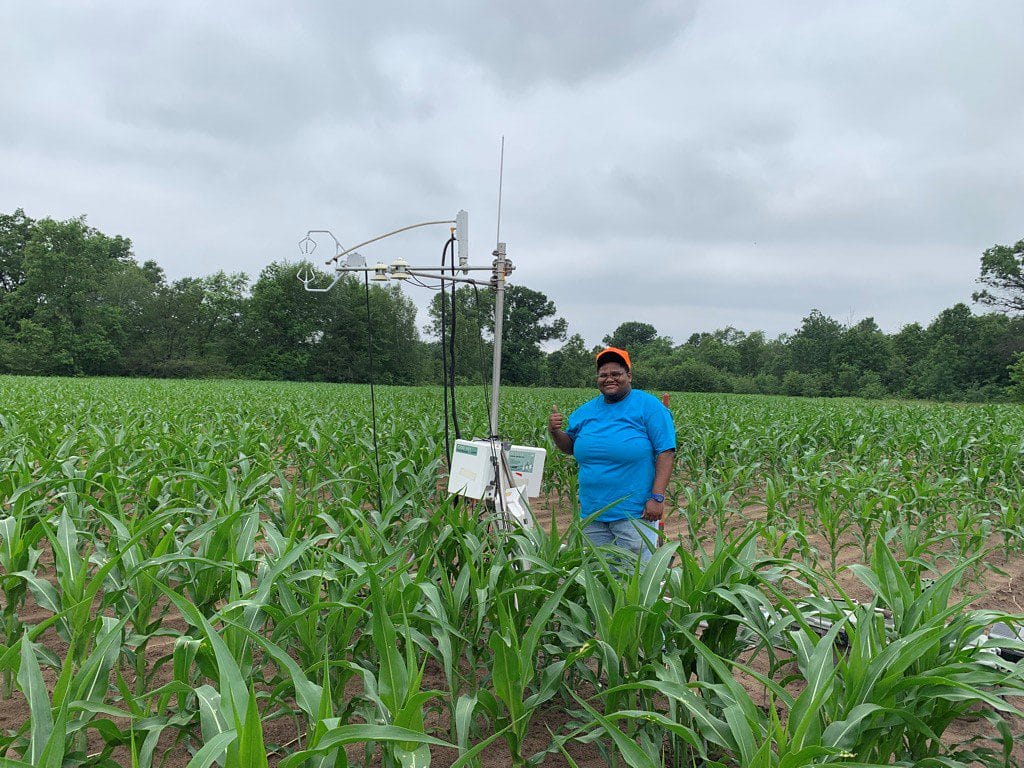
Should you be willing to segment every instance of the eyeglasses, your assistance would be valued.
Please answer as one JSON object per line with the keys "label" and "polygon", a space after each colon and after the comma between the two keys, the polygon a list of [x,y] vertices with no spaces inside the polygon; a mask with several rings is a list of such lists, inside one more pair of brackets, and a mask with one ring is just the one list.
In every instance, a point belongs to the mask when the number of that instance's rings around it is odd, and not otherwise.
{"label": "eyeglasses", "polygon": [[629,373],[626,371],[617,371],[615,372],[610,372],[600,373],[596,376],[598,380],[617,379],[625,378]]}

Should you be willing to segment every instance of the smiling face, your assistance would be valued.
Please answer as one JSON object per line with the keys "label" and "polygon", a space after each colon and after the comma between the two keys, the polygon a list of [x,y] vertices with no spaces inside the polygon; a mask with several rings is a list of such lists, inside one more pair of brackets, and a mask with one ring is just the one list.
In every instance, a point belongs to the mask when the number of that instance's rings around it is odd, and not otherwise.
{"label": "smiling face", "polygon": [[607,402],[613,402],[623,399],[631,390],[632,373],[617,361],[604,362],[598,369],[597,380],[598,387]]}

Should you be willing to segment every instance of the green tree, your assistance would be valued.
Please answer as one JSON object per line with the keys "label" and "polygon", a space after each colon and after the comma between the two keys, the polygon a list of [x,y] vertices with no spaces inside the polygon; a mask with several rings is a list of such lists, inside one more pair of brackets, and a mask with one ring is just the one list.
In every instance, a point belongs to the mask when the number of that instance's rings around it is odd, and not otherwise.
{"label": "green tree", "polygon": [[929,343],[925,329],[918,323],[912,323],[904,326],[895,334],[889,338],[892,353],[888,367],[882,376],[883,385],[892,393],[907,396],[919,396],[911,373],[927,353]]}
{"label": "green tree", "polygon": [[[345,290],[336,286],[332,292],[316,294],[306,292],[296,276],[300,269],[309,269],[324,283],[328,276],[316,272],[310,263],[273,262],[262,270],[252,290],[244,322],[246,335],[250,342],[248,347],[250,360],[247,369],[250,374],[269,378],[303,380],[311,377],[312,363],[325,334],[323,319],[329,308]],[[337,380],[351,380],[356,371],[344,360],[336,363]]]}
{"label": "green tree", "polygon": [[[86,225],[84,217],[61,222],[45,219],[31,223],[19,212],[0,225],[4,232],[4,294],[2,317],[5,341],[0,368],[16,372],[75,374],[107,374],[123,372],[121,356],[131,309],[119,304],[124,275],[140,269],[132,257],[130,240],[120,237],[109,237]],[[15,251],[21,246],[20,260]]]}
{"label": "green tree", "polygon": [[[376,380],[384,383],[403,384],[420,383],[428,378],[427,365],[427,348],[420,339],[416,325],[416,306],[402,292],[397,284],[382,285],[370,285],[370,311],[373,348],[372,364]],[[365,318],[365,284],[362,309]]]}
{"label": "green tree", "polygon": [[657,367],[664,361],[660,359],[672,354],[672,340],[659,334],[654,326],[649,324],[635,321],[629,321],[619,325],[612,334],[604,336],[602,341],[605,346],[612,346],[624,349],[628,351],[634,364],[640,363],[641,368]]}
{"label": "green tree", "polygon": [[795,370],[788,370],[782,378],[781,387],[783,393],[793,396],[820,397],[830,393],[833,383],[829,374],[823,372],[811,373],[801,373]]}
{"label": "green tree", "polygon": [[788,344],[792,369],[800,373],[828,373],[833,369],[835,356],[839,347],[843,332],[842,326],[835,320],[814,309],[803,321],[801,328],[791,337]]}
{"label": "green tree", "polygon": [[[23,262],[25,248],[31,236],[35,222],[25,215],[24,211],[19,208],[12,214],[0,214],[0,299],[10,294],[23,282],[25,277]],[[0,302],[1,308],[4,302]]]}
{"label": "green tree", "polygon": [[595,360],[593,354],[586,348],[584,340],[579,334],[573,334],[561,348],[550,353],[547,358],[548,382],[551,386],[562,387],[588,387],[593,384],[595,372]]}
{"label": "green tree", "polygon": [[[459,286],[455,293],[456,314],[454,333],[455,365],[456,381],[468,383],[479,383],[490,380],[492,353],[491,345],[484,337],[484,331],[492,327],[493,299],[488,299],[489,290],[475,291],[473,286]],[[440,345],[441,333],[441,313],[443,305],[446,321],[445,335],[451,345],[451,313],[452,299],[450,291],[434,294],[428,310],[430,321],[425,330],[438,341],[433,347],[435,373],[433,380],[440,381],[442,357]]]}
{"label": "green tree", "polygon": [[736,346],[738,358],[739,373],[748,376],[754,376],[763,371],[768,357],[768,351],[765,339],[765,334],[761,331],[755,331],[745,335],[737,341]]}
{"label": "green tree", "polygon": [[846,396],[859,395],[867,388],[876,394],[881,381],[880,373],[890,369],[892,361],[891,345],[888,338],[877,325],[873,318],[867,318],[843,330],[832,357],[832,371],[836,394]]}
{"label": "green tree", "polygon": [[161,282],[156,283],[157,294],[149,308],[139,319],[143,334],[144,353],[140,353],[140,365],[148,366],[153,374],[164,376],[196,376],[227,375],[246,361],[247,345],[242,327],[244,313],[247,307],[249,278],[243,273],[218,272],[205,277],[180,279],[168,287]]}
{"label": "green tree", "polygon": [[916,395],[943,400],[961,399],[971,385],[971,350],[977,342],[977,331],[975,319],[969,307],[961,302],[950,308],[943,310],[929,326],[926,333],[928,351],[912,369],[913,383]]}
{"label": "green tree", "polygon": [[926,357],[915,366],[914,375],[916,393],[926,398],[942,400],[955,400],[963,398],[968,385],[966,361],[961,349],[952,336],[942,336],[937,339]]}
{"label": "green tree", "polygon": [[1024,353],[1020,353],[1015,358],[1009,369],[1009,374],[1010,384],[1008,388],[1008,395],[1012,401],[1020,403],[1024,403]]}
{"label": "green tree", "polygon": [[1013,246],[995,245],[984,251],[981,258],[980,277],[976,280],[985,287],[971,296],[975,302],[1013,313],[1024,311],[1024,240],[1019,240]]}
{"label": "green tree", "polygon": [[163,271],[154,261],[147,261],[139,268],[127,269],[112,277],[110,284],[109,298],[121,309],[125,320],[121,356],[122,372],[131,375],[162,375],[156,370],[155,361],[160,358],[156,343],[166,331],[166,313],[162,311],[161,299],[167,288]]}
{"label": "green tree", "polygon": [[[505,292],[503,320],[502,365],[502,382],[514,385],[534,385],[542,383],[544,371],[544,355],[540,345],[548,341],[565,339],[567,322],[557,315],[556,305],[544,294],[521,285],[509,285]],[[489,291],[481,295],[482,305],[486,296],[488,327],[492,335],[494,331],[493,318],[494,294]]]}
{"label": "green tree", "polygon": [[877,373],[886,370],[890,363],[891,351],[888,337],[878,326],[874,319],[869,317],[846,329],[842,334],[835,352],[835,362],[840,365],[846,364],[861,372],[872,371]]}
{"label": "green tree", "polygon": [[701,334],[695,350],[696,359],[721,371],[733,374],[740,373],[740,351],[737,344],[744,335],[731,326],[708,334]]}
{"label": "green tree", "polygon": [[[25,342],[24,337],[18,337],[25,330],[20,323],[28,322],[14,306],[18,303],[15,292],[25,279],[23,262],[25,247],[31,235],[35,222],[26,216],[22,209],[17,209],[14,214],[0,214],[0,372],[21,372],[26,364],[25,359],[26,353],[20,348]],[[41,340],[43,355],[53,340]],[[37,355],[31,354],[33,361]]]}
{"label": "green tree", "polygon": [[396,284],[383,286],[346,275],[329,292],[321,294],[308,293],[299,286],[300,293],[294,300],[300,313],[309,313],[307,319],[309,331],[301,343],[306,359],[306,377],[318,380],[396,384],[401,383],[419,383],[425,379],[426,351],[417,334],[415,306],[401,292]]}
{"label": "green tree", "polygon": [[602,338],[603,345],[627,350],[632,354],[639,351],[659,339],[659,335],[655,327],[651,324],[635,321],[629,321],[619,325],[612,333]]}
{"label": "green tree", "polygon": [[664,389],[683,392],[728,392],[732,390],[730,377],[718,369],[700,360],[688,359],[676,364],[671,365],[663,371],[657,383]]}

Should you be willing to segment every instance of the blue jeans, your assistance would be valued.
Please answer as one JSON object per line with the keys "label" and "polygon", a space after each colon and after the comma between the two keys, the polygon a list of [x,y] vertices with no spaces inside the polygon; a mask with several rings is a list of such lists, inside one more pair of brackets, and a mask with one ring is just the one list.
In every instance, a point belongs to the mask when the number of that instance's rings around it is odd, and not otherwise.
{"label": "blue jeans", "polygon": [[658,545],[658,532],[656,523],[639,518],[629,518],[610,521],[595,520],[585,525],[583,533],[594,546],[614,545],[640,556],[641,562],[645,563],[650,560],[652,552]]}

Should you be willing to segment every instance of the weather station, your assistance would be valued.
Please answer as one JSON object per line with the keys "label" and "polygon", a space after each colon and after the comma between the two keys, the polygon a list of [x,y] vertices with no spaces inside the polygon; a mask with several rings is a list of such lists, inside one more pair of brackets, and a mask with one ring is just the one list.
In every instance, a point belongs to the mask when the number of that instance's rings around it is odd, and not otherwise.
{"label": "weather station", "polygon": [[[460,210],[453,219],[434,220],[411,224],[366,240],[354,246],[345,248],[330,230],[309,230],[298,244],[303,257],[311,257],[318,248],[318,239],[327,238],[335,253],[324,263],[334,269],[334,278],[328,285],[314,286],[316,277],[304,268],[297,275],[308,293],[328,292],[347,275],[363,275],[364,284],[398,282],[443,291],[451,287],[453,316],[455,311],[454,292],[457,283],[494,291],[493,346],[488,435],[471,439],[456,438],[451,447],[446,447],[449,463],[448,492],[465,498],[483,501],[487,510],[493,511],[499,530],[512,530],[515,526],[532,527],[535,522],[527,499],[539,496],[546,454],[545,448],[512,444],[500,436],[499,413],[505,283],[515,268],[506,251],[506,244],[500,240],[501,199],[501,176],[499,172],[498,222],[497,239],[490,264],[483,265],[470,263],[468,211]],[[358,249],[417,228],[448,226],[450,235],[443,251],[440,265],[413,265],[403,259],[369,264]],[[446,435],[448,391],[450,385],[454,412],[454,347],[452,343],[451,366],[445,360]],[[451,263],[446,263],[449,246],[453,247]],[[442,319],[445,312],[445,301],[442,297]],[[424,280],[436,281],[437,285],[425,284]],[[442,353],[446,341],[442,338]]]}

